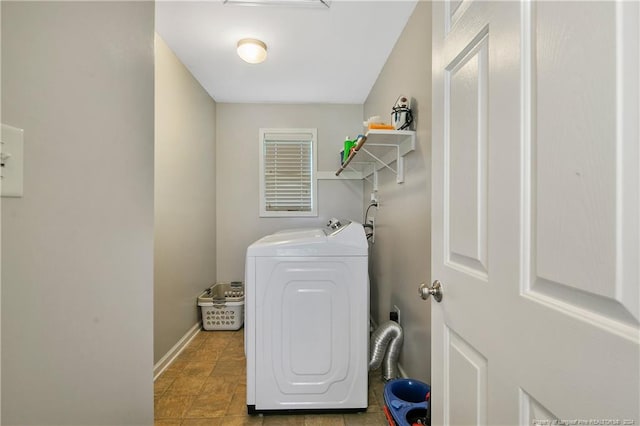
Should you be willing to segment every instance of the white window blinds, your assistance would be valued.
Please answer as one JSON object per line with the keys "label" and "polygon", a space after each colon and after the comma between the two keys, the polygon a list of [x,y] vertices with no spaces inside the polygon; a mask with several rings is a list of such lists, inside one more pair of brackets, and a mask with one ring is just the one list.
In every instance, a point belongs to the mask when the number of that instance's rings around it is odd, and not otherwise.
{"label": "white window blinds", "polygon": [[290,131],[271,131],[265,130],[262,134],[262,192],[261,202],[263,203],[261,211],[263,216],[282,216],[315,215],[315,201],[314,150],[315,132],[305,132],[298,129],[290,129]]}

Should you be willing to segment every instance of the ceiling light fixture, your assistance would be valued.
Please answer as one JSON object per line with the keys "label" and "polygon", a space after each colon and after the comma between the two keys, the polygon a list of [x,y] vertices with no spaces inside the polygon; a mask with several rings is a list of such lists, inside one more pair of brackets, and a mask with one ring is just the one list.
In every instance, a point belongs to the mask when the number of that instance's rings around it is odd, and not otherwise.
{"label": "ceiling light fixture", "polygon": [[237,47],[237,52],[240,57],[245,61],[252,64],[262,63],[267,57],[267,47],[265,43],[260,40],[249,38],[238,40]]}

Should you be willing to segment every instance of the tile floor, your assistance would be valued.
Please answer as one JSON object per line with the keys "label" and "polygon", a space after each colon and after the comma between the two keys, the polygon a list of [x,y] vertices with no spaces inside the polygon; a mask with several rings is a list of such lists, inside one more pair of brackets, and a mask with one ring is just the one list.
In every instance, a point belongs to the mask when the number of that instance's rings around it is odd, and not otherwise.
{"label": "tile floor", "polygon": [[245,425],[327,426],[388,425],[382,410],[383,402],[382,392],[384,384],[379,371],[371,372],[369,380],[369,406],[366,413],[321,415],[280,415],[248,416],[246,410],[246,386],[245,361],[243,343],[243,329],[236,331],[201,331],[190,343],[179,356],[161,375],[154,383],[155,426],[174,425],[192,426]]}

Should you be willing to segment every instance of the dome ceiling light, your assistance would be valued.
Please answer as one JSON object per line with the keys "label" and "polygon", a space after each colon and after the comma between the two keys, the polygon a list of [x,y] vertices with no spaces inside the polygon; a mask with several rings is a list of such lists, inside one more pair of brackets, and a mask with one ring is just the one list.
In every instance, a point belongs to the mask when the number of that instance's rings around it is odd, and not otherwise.
{"label": "dome ceiling light", "polygon": [[267,57],[267,47],[265,43],[257,39],[246,38],[238,41],[237,46],[237,52],[240,57],[245,61],[252,64],[262,63]]}

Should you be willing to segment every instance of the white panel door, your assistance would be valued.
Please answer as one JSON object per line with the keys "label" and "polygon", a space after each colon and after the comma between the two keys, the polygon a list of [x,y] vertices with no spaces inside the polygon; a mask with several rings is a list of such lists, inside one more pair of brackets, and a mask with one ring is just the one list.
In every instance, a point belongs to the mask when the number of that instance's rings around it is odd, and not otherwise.
{"label": "white panel door", "polygon": [[443,285],[443,300],[432,307],[432,425],[640,424],[640,192],[639,105],[640,7],[638,2],[489,2],[464,0],[433,3],[433,278]]}

